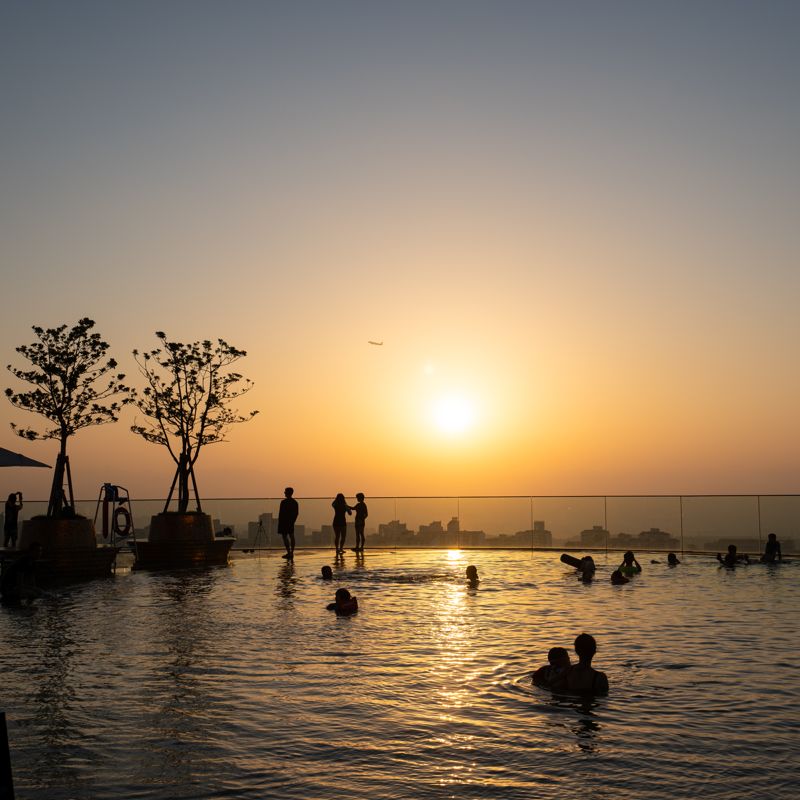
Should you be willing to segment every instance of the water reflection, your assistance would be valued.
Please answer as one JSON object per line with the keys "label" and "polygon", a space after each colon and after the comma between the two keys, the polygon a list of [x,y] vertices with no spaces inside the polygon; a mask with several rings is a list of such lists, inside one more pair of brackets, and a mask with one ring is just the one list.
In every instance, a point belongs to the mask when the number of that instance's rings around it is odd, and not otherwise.
{"label": "water reflection", "polygon": [[580,750],[587,752],[595,752],[599,743],[598,736],[601,728],[595,709],[599,708],[599,703],[595,697],[579,697],[553,693],[547,703],[553,708],[567,713],[572,720],[567,725],[577,739],[577,744]]}
{"label": "water reflection", "polygon": [[278,569],[277,580],[276,594],[281,600],[279,607],[285,610],[292,608],[293,604],[293,599],[297,589],[297,580],[295,576],[295,569],[293,561],[288,561]]}

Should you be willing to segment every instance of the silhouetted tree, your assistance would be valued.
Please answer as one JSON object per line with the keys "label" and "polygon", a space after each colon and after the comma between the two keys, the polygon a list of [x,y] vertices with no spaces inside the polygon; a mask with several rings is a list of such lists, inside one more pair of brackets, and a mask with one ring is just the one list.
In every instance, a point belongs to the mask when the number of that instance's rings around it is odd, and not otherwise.
{"label": "silhouetted tree", "polygon": [[[29,440],[57,439],[61,443],[54,473],[47,515],[56,517],[67,505],[74,510],[74,497],[67,453],[67,439],[83,428],[117,421],[120,408],[130,400],[128,388],[122,384],[125,374],[112,374],[118,363],[113,359],[104,360],[109,346],[98,334],[90,332],[96,323],[91,319],[82,318],[71,329],[65,324],[55,328],[32,327],[39,341],[17,347],[16,351],[31,363],[31,369],[20,369],[11,365],[7,367],[17,378],[35,387],[29,391],[16,393],[7,387],[6,394],[12,404],[18,408],[43,415],[54,426],[42,431],[10,424],[17,435]],[[69,497],[64,494],[64,476],[67,480]],[[119,401],[111,399],[118,395],[123,395]]]}
{"label": "silhouetted tree", "polygon": [[176,484],[178,488],[178,512],[188,511],[190,484],[194,494],[198,512],[202,510],[193,468],[203,445],[224,441],[225,433],[232,425],[250,420],[258,411],[242,415],[228,407],[230,403],[250,390],[254,384],[239,373],[228,371],[228,367],[247,355],[245,351],[237,349],[220,338],[215,345],[209,340],[188,344],[168,341],[165,332],[155,332],[162,346],[148,352],[133,351],[134,358],[148,385],[140,392],[134,392],[134,403],[148,419],[144,424],[135,424],[130,429],[150,442],[165,446],[177,466],[164,510],[168,509]]}

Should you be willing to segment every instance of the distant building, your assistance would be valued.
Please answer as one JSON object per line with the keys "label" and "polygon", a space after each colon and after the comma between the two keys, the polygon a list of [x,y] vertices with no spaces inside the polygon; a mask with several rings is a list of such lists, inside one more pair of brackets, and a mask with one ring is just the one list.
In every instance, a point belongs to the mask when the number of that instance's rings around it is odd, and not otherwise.
{"label": "distant building", "polygon": [[590,529],[585,529],[580,532],[578,540],[570,540],[565,543],[565,547],[592,548],[606,548],[609,535],[607,530],[601,525],[595,525]]}

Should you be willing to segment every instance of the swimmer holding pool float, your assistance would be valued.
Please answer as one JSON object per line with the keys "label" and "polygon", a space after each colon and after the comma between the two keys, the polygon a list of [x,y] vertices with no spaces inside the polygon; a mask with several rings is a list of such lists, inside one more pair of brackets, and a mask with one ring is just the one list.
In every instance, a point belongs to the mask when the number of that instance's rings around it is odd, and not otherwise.
{"label": "swimmer holding pool float", "polygon": [[349,591],[345,588],[339,588],[335,594],[335,601],[327,605],[327,610],[335,611],[337,616],[349,616],[355,614],[358,610],[358,602],[356,597],[351,595]]}

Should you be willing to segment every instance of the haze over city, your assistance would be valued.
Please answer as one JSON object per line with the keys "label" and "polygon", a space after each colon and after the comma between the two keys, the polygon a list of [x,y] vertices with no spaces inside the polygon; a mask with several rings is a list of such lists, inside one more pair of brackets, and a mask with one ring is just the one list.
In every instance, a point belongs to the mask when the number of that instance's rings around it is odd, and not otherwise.
{"label": "haze over city", "polygon": [[[800,475],[798,414],[800,138],[800,7],[795,3],[233,3],[6,3],[0,8],[0,93],[4,109],[0,149],[0,214],[3,364],[24,365],[13,348],[33,341],[32,324],[50,327],[91,316],[132,384],[141,385],[130,351],[155,347],[157,329],[180,341],[222,338],[249,353],[238,366],[256,385],[239,406],[261,414],[203,453],[197,465],[200,493],[207,497],[276,497],[290,484],[298,495],[522,495],[796,491]],[[127,407],[119,423],[81,431],[69,444],[77,496],[91,499],[105,480],[127,486],[133,497],[164,497],[175,468],[166,453],[129,432],[137,413]],[[53,464],[57,445],[15,438],[7,423],[38,423],[3,400],[0,445]],[[46,499],[50,471],[20,469],[7,489]],[[7,372],[4,387],[21,385]]]}

